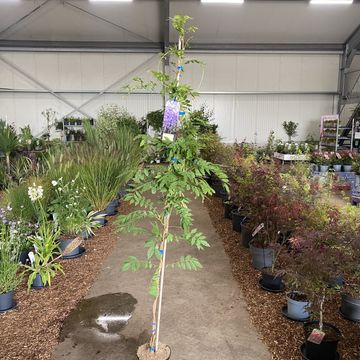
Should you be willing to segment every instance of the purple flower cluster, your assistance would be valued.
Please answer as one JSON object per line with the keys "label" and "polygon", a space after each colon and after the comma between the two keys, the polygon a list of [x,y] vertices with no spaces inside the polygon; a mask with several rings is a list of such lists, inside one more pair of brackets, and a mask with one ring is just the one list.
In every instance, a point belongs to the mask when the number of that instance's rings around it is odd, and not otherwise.
{"label": "purple flower cluster", "polygon": [[168,100],[166,103],[164,114],[163,123],[163,132],[166,133],[172,133],[176,131],[177,124],[179,116],[180,104],[175,100]]}

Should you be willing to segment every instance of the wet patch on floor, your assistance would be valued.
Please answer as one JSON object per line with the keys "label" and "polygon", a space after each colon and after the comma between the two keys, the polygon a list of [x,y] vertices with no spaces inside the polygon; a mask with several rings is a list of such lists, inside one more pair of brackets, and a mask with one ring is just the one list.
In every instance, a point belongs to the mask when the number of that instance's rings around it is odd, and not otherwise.
{"label": "wet patch on floor", "polygon": [[[137,301],[132,295],[125,293],[113,293],[82,300],[78,305],[65,320],[61,331],[60,338],[61,343],[55,353],[55,358],[64,357],[71,359],[110,359],[117,353],[118,359],[136,359],[136,351],[138,346],[146,342],[148,335],[146,331],[142,332],[138,338],[128,338],[121,333],[129,323],[134,312]],[[63,352],[61,348],[68,350]]]}

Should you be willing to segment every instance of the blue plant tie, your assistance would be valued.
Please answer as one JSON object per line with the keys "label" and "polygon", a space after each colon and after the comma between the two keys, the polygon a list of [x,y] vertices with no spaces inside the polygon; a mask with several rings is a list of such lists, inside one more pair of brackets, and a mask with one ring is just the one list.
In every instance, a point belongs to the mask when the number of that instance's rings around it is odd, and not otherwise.
{"label": "blue plant tie", "polygon": [[177,69],[183,71],[184,69],[184,67],[182,66],[178,66]]}
{"label": "blue plant tie", "polygon": [[176,157],[173,157],[171,160],[171,162],[176,163],[178,163],[178,161]]}
{"label": "blue plant tie", "polygon": [[150,347],[150,351],[155,352],[155,347]]}
{"label": "blue plant tie", "polygon": [[165,250],[160,249],[162,250],[159,250],[160,254],[163,255],[164,251]]}
{"label": "blue plant tie", "polygon": [[180,111],[179,114],[180,116],[184,116],[185,115],[185,111]]}

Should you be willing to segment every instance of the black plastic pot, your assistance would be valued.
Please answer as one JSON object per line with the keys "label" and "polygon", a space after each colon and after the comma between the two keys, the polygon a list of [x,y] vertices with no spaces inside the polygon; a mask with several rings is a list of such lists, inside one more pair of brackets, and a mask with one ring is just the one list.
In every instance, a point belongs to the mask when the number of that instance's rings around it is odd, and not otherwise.
{"label": "black plastic pot", "polygon": [[313,329],[318,327],[319,321],[312,321],[304,324],[305,342],[305,353],[306,357],[310,360],[338,360],[337,350],[337,346],[341,336],[340,330],[331,324],[324,323],[323,330],[326,333],[332,332],[334,334],[329,338],[326,334],[323,340],[320,344],[316,344],[307,340]]}
{"label": "black plastic pot", "polygon": [[342,299],[341,304],[340,311],[344,318],[345,318],[354,322],[360,322],[360,299],[358,298],[354,298],[344,293],[340,295]]}
{"label": "black plastic pot", "polygon": [[244,225],[246,222],[246,218],[245,218],[241,225],[241,229],[242,245],[247,248],[251,247],[250,246],[250,242],[251,242],[253,238],[251,229]]}
{"label": "black plastic pot", "polygon": [[344,285],[344,280],[342,274],[340,274],[338,275],[332,279],[331,280],[329,283],[329,286],[333,288],[342,288]]}
{"label": "black plastic pot", "polygon": [[31,286],[32,288],[36,289],[40,289],[44,288],[48,286],[48,284],[44,284],[41,278],[40,274],[37,274]]}
{"label": "black plastic pot", "polygon": [[[62,253],[66,248],[67,246],[71,244],[74,239],[74,238],[70,239],[63,239],[59,241],[59,246]],[[78,246],[72,251],[64,256],[64,258],[67,257],[78,255],[80,252],[80,247]]]}
{"label": "black plastic pot", "polygon": [[81,234],[82,238],[85,240],[86,240],[90,239],[93,235],[89,232],[85,230],[83,230]]}
{"label": "black plastic pot", "polygon": [[10,291],[10,292],[0,294],[0,312],[6,311],[11,309],[15,306],[13,298],[14,291]]}
{"label": "black plastic pot", "polygon": [[113,207],[117,208],[119,205],[120,201],[117,199],[113,199],[115,200],[110,201],[108,205],[108,207]]}
{"label": "black plastic pot", "polygon": [[245,214],[237,209],[231,211],[232,221],[232,225],[233,231],[235,231],[241,233],[242,229],[242,224],[245,218]]}
{"label": "black plastic pot", "polygon": [[28,254],[30,250],[25,250],[20,253],[19,262],[23,265],[24,265],[28,262],[29,262]]}
{"label": "black plastic pot", "polygon": [[[103,210],[104,211],[99,211],[95,213],[93,217],[93,221],[99,224],[101,225],[99,226],[103,226],[107,223],[107,219],[106,221],[105,217],[107,215],[105,211]],[[103,215],[103,217],[97,218],[95,217],[98,215]]]}
{"label": "black plastic pot", "polygon": [[117,208],[118,207],[108,205],[105,209],[104,211],[106,214],[106,216],[111,216],[116,215],[118,211]]}
{"label": "black plastic pot", "polygon": [[212,187],[215,192],[215,196],[222,198],[225,196],[228,197],[228,195],[224,188],[222,183],[219,181],[213,181],[212,186]]}
{"label": "black plastic pot", "polygon": [[282,276],[277,276],[273,274],[271,274],[266,271],[262,271],[261,284],[264,289],[279,291],[283,289]]}
{"label": "black plastic pot", "polygon": [[239,207],[235,205],[230,201],[224,201],[224,217],[228,219],[232,219],[232,215],[231,212]]}

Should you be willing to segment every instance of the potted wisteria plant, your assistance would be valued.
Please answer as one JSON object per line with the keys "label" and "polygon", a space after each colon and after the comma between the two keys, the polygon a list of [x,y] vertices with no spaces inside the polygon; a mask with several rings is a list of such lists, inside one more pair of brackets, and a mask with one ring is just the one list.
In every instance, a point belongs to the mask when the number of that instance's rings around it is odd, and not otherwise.
{"label": "potted wisteria plant", "polygon": [[[130,203],[141,208],[127,215],[118,216],[117,223],[120,230],[148,234],[148,238],[145,243],[146,255],[144,259],[139,259],[131,255],[123,264],[123,270],[130,270],[149,269],[153,274],[149,291],[154,300],[152,311],[152,327],[149,342],[139,347],[137,355],[140,360],[148,359],[161,360],[170,359],[170,347],[159,342],[160,326],[164,284],[165,268],[170,267],[191,270],[201,269],[201,265],[198,259],[190,255],[183,255],[174,263],[166,264],[166,256],[169,246],[179,241],[184,241],[200,250],[204,249],[209,246],[204,235],[192,226],[193,220],[190,204],[192,195],[201,199],[215,193],[203,177],[213,173],[227,186],[227,177],[219,167],[201,158],[200,153],[202,143],[198,125],[193,124],[188,115],[190,107],[190,98],[196,95],[189,85],[182,84],[180,80],[186,64],[197,60],[186,60],[185,53],[188,43],[186,37],[197,29],[186,24],[191,19],[187,16],[176,16],[170,20],[179,37],[177,44],[170,47],[168,52],[161,57],[170,57],[175,68],[173,77],[171,71],[167,73],[155,71],[151,72],[155,78],[154,83],[160,84],[169,100],[166,105],[162,129],[162,136],[158,138],[142,137],[142,144],[144,151],[149,147],[155,148],[165,155],[167,164],[148,166],[140,169],[134,177],[132,186],[125,198]],[[149,229],[140,227],[138,223],[144,224],[145,219],[149,219]],[[177,221],[179,230],[175,232],[173,226]],[[140,86],[145,85],[140,80]]]}

